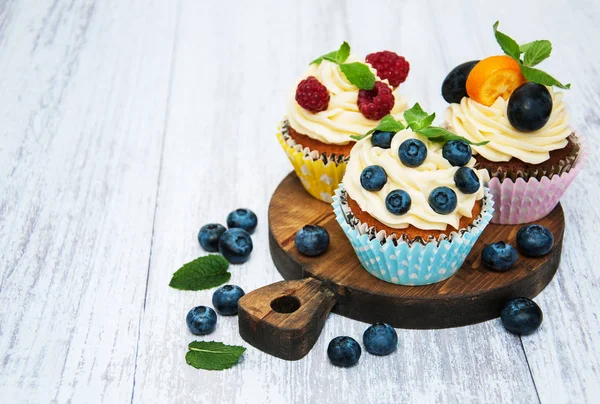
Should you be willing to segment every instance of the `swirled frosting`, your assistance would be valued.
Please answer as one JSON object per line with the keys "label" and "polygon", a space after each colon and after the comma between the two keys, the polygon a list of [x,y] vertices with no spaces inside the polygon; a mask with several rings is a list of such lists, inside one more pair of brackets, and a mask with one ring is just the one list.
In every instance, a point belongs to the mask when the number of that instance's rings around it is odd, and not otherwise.
{"label": "swirled frosting", "polygon": [[[460,167],[453,167],[442,155],[443,143],[434,143],[408,129],[397,133],[392,140],[391,146],[388,150],[373,146],[370,137],[364,138],[353,147],[343,180],[343,184],[349,196],[358,204],[361,209],[389,227],[402,229],[412,225],[422,230],[446,230],[448,225],[458,230],[461,217],[471,217],[475,202],[482,199],[484,195],[483,183],[490,179],[486,170],[475,170],[481,185],[475,194],[465,194],[458,190],[454,182],[454,175]],[[398,154],[400,143],[411,138],[416,138],[424,142],[427,148],[426,160],[419,166],[414,168],[408,167],[401,163]],[[429,205],[428,198],[432,190],[441,186],[447,186],[457,194],[457,208],[449,214],[444,215],[436,213]],[[374,192],[368,191],[361,186],[360,177],[363,169],[371,165],[380,165],[387,173],[387,182],[381,190]],[[394,215],[386,209],[385,198],[392,190],[401,189],[410,194],[411,206],[408,212],[402,215]],[[473,168],[476,160],[472,157],[467,166]]]}
{"label": "swirled frosting", "polygon": [[[311,64],[301,78],[294,85],[287,103],[287,117],[292,128],[300,133],[325,143],[332,144],[347,144],[354,141],[350,135],[361,135],[376,127],[378,121],[370,120],[364,117],[358,108],[357,102],[359,89],[349,82],[337,64],[324,60],[319,65]],[[330,99],[328,109],[317,113],[313,113],[301,107],[295,100],[295,94],[298,83],[309,76],[314,76],[327,88],[330,94]],[[394,93],[395,103],[391,113],[395,118],[400,119],[407,108],[407,102],[395,89]],[[349,56],[347,63],[359,61],[357,57]],[[372,72],[376,75],[376,71],[371,67]],[[376,80],[387,82],[378,78]]]}
{"label": "swirled frosting", "polygon": [[487,107],[468,97],[464,97],[459,104],[453,103],[445,111],[445,123],[453,132],[474,142],[489,141],[485,146],[473,146],[473,151],[491,161],[498,162],[507,162],[513,157],[530,164],[538,164],[548,160],[550,151],[563,148],[568,144],[567,137],[573,132],[569,125],[570,119],[566,111],[562,92],[555,92],[549,88],[553,103],[552,111],[548,121],[544,127],[534,132],[522,132],[515,129],[510,123],[507,116],[507,102],[500,96],[492,106]]}

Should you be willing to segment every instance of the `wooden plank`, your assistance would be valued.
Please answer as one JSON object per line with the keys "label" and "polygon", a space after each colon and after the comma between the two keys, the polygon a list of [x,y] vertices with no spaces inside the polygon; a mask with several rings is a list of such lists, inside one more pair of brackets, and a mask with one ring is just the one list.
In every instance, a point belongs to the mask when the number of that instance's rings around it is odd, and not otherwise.
{"label": "wooden plank", "polygon": [[131,399],[139,323],[144,300],[170,72],[170,60],[175,32],[176,8],[169,3],[137,1],[115,2],[84,0],[75,2],[62,1],[6,2],[0,8],[0,112],[2,119],[0,158],[0,393],[3,402],[124,402]]}

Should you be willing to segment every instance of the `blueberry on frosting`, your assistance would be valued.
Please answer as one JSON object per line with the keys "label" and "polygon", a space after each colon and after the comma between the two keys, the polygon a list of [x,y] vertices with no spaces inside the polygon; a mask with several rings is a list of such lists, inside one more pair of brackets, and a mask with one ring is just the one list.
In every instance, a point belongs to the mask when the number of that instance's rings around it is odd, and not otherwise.
{"label": "blueberry on frosting", "polygon": [[454,180],[455,184],[460,191],[466,194],[472,194],[478,191],[480,187],[479,179],[477,175],[474,170],[468,167],[460,167],[456,172],[454,176]]}
{"label": "blueberry on frosting", "polygon": [[375,147],[379,147],[383,149],[389,149],[391,144],[392,139],[395,134],[394,132],[387,132],[375,130],[371,138],[372,145]]}
{"label": "blueberry on frosting", "polygon": [[430,207],[437,213],[443,215],[448,214],[454,211],[457,205],[457,198],[456,194],[452,189],[448,187],[442,186],[434,189],[430,194],[428,200]]}
{"label": "blueberry on frosting", "polygon": [[453,166],[465,166],[470,160],[472,156],[472,152],[471,148],[469,144],[463,141],[459,140],[451,140],[444,144],[442,153],[443,157]]}
{"label": "blueberry on frosting", "polygon": [[385,171],[381,166],[376,165],[372,165],[365,168],[361,173],[360,180],[362,187],[368,191],[377,191],[381,190],[387,181],[387,175]]}
{"label": "blueberry on frosting", "polygon": [[408,193],[403,190],[398,189],[390,192],[387,196],[385,200],[385,204],[388,211],[395,215],[402,215],[408,212],[411,206],[411,199]]}
{"label": "blueberry on frosting", "polygon": [[421,165],[425,160],[427,155],[427,148],[425,144],[421,141],[417,139],[407,139],[401,143],[398,151],[399,157],[401,161],[405,166],[410,167],[417,167]]}

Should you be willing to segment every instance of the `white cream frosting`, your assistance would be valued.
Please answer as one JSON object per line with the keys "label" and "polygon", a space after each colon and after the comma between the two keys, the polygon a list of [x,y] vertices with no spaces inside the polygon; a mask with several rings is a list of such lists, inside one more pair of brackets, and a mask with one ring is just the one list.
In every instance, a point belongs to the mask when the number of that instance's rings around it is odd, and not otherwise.
{"label": "white cream frosting", "polygon": [[548,121],[544,127],[534,132],[522,132],[515,129],[510,123],[507,116],[507,101],[500,96],[492,106],[487,107],[468,97],[464,97],[459,104],[453,103],[446,109],[445,122],[451,131],[474,142],[489,141],[488,145],[480,146],[472,146],[474,153],[479,154],[490,161],[499,162],[507,162],[513,157],[530,164],[539,164],[549,159],[549,151],[563,148],[568,144],[567,137],[574,131],[569,127],[570,119],[563,101],[563,92],[554,92],[550,87],[549,90],[554,104]]}
{"label": "white cream frosting", "polygon": [[[412,225],[423,230],[446,230],[448,225],[458,230],[461,217],[471,217],[475,202],[482,199],[484,195],[483,183],[490,179],[486,170],[475,170],[480,182],[480,189],[475,194],[465,194],[458,190],[454,182],[454,175],[460,167],[453,167],[442,155],[443,143],[430,142],[424,137],[407,129],[396,133],[388,150],[372,146],[371,137],[364,138],[353,147],[343,180],[343,184],[350,197],[358,204],[361,209],[389,227],[401,229]],[[398,150],[401,143],[409,138],[416,138],[424,142],[428,151],[425,161],[420,166],[413,168],[405,166],[399,159]],[[457,194],[457,208],[449,214],[444,215],[436,213],[429,205],[428,198],[432,190],[441,186],[447,186]],[[363,169],[371,165],[380,165],[387,173],[387,182],[381,190],[374,192],[368,191],[361,186],[360,178]],[[411,206],[408,212],[403,215],[395,215],[388,211],[385,204],[385,198],[392,190],[400,189],[406,191],[411,199]],[[472,157],[467,166],[473,168],[476,160]]]}
{"label": "white cream frosting", "polygon": [[[287,103],[287,117],[291,127],[300,133],[325,143],[332,144],[347,144],[354,141],[350,135],[362,135],[375,127],[379,122],[364,117],[358,108],[357,102],[359,89],[348,81],[337,64],[324,60],[319,65],[311,64],[305,73],[294,85]],[[295,100],[295,94],[298,83],[310,76],[314,76],[327,88],[330,94],[330,100],[327,110],[317,113],[313,113],[301,107]],[[395,103],[391,113],[396,119],[401,119],[403,113],[407,108],[407,102],[398,92],[398,88],[393,92],[395,99]],[[357,57],[349,56],[347,63],[359,61]],[[372,72],[376,75],[376,71],[371,67]],[[378,78],[377,81],[389,82]]]}

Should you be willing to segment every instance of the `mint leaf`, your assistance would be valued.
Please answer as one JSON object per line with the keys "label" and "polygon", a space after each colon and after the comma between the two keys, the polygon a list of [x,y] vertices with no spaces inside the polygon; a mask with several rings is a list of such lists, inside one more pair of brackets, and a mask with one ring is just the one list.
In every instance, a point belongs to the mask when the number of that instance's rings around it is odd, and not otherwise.
{"label": "mint leaf", "polygon": [[227,271],[229,264],[221,255],[209,255],[204,256],[185,264],[173,274],[169,286],[181,290],[192,290],[194,291],[208,289],[215,287],[227,282],[232,275]]}
{"label": "mint leaf", "polygon": [[519,48],[521,53],[523,53],[527,51],[527,49],[536,41],[533,41],[528,43],[520,45]]}
{"label": "mint leaf", "polygon": [[405,129],[405,126],[399,121],[395,119],[392,115],[389,114],[382,118],[376,127],[370,130],[364,135],[354,135],[350,137],[356,140],[360,140],[374,132],[374,131],[393,132],[395,133],[401,130]]}
{"label": "mint leaf", "polygon": [[517,42],[513,39],[507,35],[497,30],[498,24],[499,26],[499,21],[497,21],[493,26],[495,38],[505,54],[511,57],[520,63],[521,63],[520,56],[521,51],[519,46]]}
{"label": "mint leaf", "polygon": [[481,146],[489,143],[489,141],[474,143],[463,137],[455,134],[443,128],[439,127],[428,127],[415,132],[426,137],[431,141],[438,143],[443,143],[447,142],[451,140],[460,140],[465,142],[470,145]]}
{"label": "mint leaf", "polygon": [[340,64],[341,71],[343,72],[349,82],[360,89],[366,90],[370,90],[374,87],[376,79],[375,75],[371,71],[368,66],[362,63],[358,62],[351,63],[345,64]]}
{"label": "mint leaf", "polygon": [[220,342],[210,341],[193,341],[188,346],[189,350],[186,355],[186,363],[191,366],[197,369],[214,370],[221,370],[228,369],[235,365],[239,360],[242,354],[246,351],[246,347],[238,346],[226,345]]}
{"label": "mint leaf", "polygon": [[340,64],[345,62],[349,56],[350,52],[350,47],[348,43],[344,41],[343,43],[337,51],[333,51],[326,54],[312,61],[310,64],[315,64],[319,65],[323,59],[330,61],[337,64]]}
{"label": "mint leaf", "polygon": [[429,127],[435,118],[435,113],[429,115],[420,107],[419,103],[415,103],[413,107],[408,110],[404,111],[404,117],[409,127],[414,131]]}
{"label": "mint leaf", "polygon": [[552,50],[552,46],[550,41],[546,40],[537,40],[526,44],[524,58],[524,65],[529,66],[534,66],[538,64],[550,56]]}
{"label": "mint leaf", "polygon": [[532,82],[548,86],[556,86],[563,89],[569,89],[571,84],[563,84],[556,79],[550,75],[538,69],[532,67],[526,66],[521,66],[521,71],[526,79]]}

